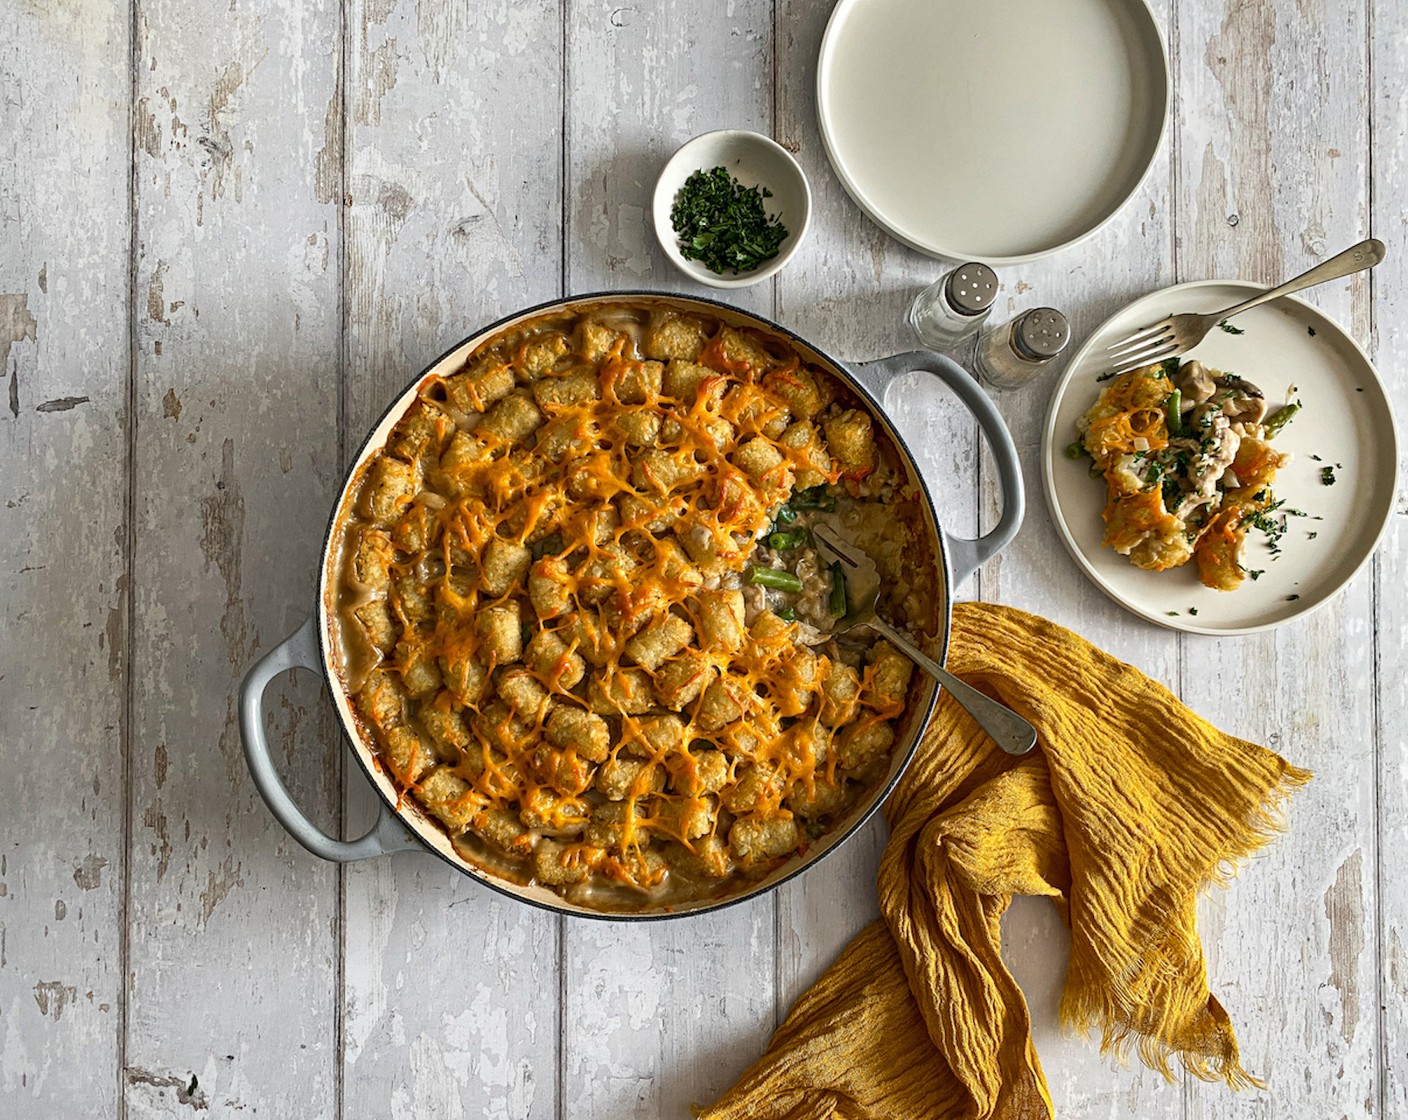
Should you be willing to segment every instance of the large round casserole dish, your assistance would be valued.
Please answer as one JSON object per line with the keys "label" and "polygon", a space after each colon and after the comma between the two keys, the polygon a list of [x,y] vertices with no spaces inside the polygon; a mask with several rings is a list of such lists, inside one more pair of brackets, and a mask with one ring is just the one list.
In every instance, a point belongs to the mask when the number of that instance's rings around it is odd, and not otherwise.
{"label": "large round casserole dish", "polygon": [[[251,670],[241,692],[241,727],[252,775],[276,816],[305,847],[324,858],[346,861],[401,848],[428,850],[495,889],[555,911],[603,917],[658,918],[713,909],[767,891],[814,862],[854,832],[889,792],[910,758],[937,701],[937,686],[914,674],[885,767],[875,767],[863,793],[830,818],[822,831],[789,857],[772,860],[748,875],[732,876],[707,897],[684,897],[665,891],[556,892],[479,844],[457,839],[394,779],[379,754],[385,752],[351,695],[346,639],[346,556],[349,521],[356,517],[369,466],[387,457],[387,441],[401,439],[397,426],[425,393],[439,393],[445,380],[494,343],[526,327],[578,318],[682,316],[724,332],[741,332],[822,371],[838,384],[848,407],[868,415],[877,437],[890,450],[900,483],[913,500],[914,520],[932,571],[933,603],[919,629],[930,632],[930,652],[941,661],[946,651],[952,588],[1014,535],[1022,514],[1020,475],[1011,441],[995,410],[967,373],[935,354],[913,353],[851,367],[831,359],[795,335],[763,319],[711,301],[649,293],[623,293],[575,297],[522,311],[464,340],[429,367],[392,402],[355,457],[329,522],[321,567],[316,611],[308,623]],[[293,803],[271,765],[263,730],[262,695],[269,679],[296,664],[322,670],[356,759],[382,799],[382,820],[359,840],[339,841],[322,834]],[[1004,514],[993,531],[976,542],[956,539],[940,530],[930,490],[903,441],[879,405],[891,380],[908,370],[929,370],[945,381],[977,417],[994,452],[1004,490]]]}

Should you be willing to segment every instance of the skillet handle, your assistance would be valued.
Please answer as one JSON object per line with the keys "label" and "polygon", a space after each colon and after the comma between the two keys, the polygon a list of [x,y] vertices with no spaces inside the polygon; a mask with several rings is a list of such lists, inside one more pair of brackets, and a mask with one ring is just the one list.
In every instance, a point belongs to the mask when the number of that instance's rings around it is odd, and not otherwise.
{"label": "skillet handle", "polygon": [[900,375],[916,371],[932,373],[955,393],[976,419],[993,455],[1002,492],[1002,512],[997,524],[987,533],[974,540],[944,534],[951,561],[955,589],[1010,542],[1020,527],[1025,511],[1025,495],[1021,469],[1014,442],[1000,413],[972,375],[946,356],[926,351],[911,351],[872,361],[851,365],[852,371],[883,408],[887,388]]}
{"label": "skillet handle", "polygon": [[300,628],[273,649],[250,669],[240,686],[239,699],[240,730],[246,761],[256,787],[279,823],[309,852],[326,860],[343,863],[374,857],[395,851],[419,848],[419,844],[390,811],[384,801],[379,801],[379,819],[365,835],[349,842],[330,837],[297,806],[273,764],[265,732],[263,698],[267,685],[279,675],[298,666],[320,671],[321,656],[316,631],[316,617],[310,617]]}

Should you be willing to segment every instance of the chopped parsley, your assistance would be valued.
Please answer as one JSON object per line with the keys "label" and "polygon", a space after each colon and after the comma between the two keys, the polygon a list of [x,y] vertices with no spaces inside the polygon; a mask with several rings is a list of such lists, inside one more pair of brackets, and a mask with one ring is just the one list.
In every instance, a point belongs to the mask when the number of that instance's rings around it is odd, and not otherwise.
{"label": "chopped parsley", "polygon": [[1097,382],[1105,382],[1117,376],[1117,371],[1112,370],[1100,375],[1096,379]]}
{"label": "chopped parsley", "polygon": [[1248,570],[1247,573],[1253,581],[1257,580],[1264,574],[1264,570],[1258,569]]}
{"label": "chopped parsley", "polygon": [[1300,599],[1300,594],[1293,594],[1286,597],[1286,602],[1292,602],[1296,601]]}
{"label": "chopped parsley", "polygon": [[1234,335],[1241,335],[1245,333],[1243,329],[1232,326],[1227,320],[1223,320],[1218,323],[1219,328],[1226,333]]}
{"label": "chopped parsley", "polygon": [[1198,609],[1195,607],[1190,607],[1188,613],[1193,616],[1198,615]]}
{"label": "chopped parsley", "polygon": [[1327,465],[1322,468],[1320,472],[1320,478],[1323,485],[1333,485],[1337,481],[1334,473],[1335,467]]}
{"label": "chopped parsley", "polygon": [[763,200],[772,196],[766,187],[745,187],[720,165],[708,171],[701,169],[691,174],[676,196],[671,212],[671,224],[679,239],[680,252],[687,260],[696,260],[715,273],[752,271],[775,256],[789,233],[778,216],[767,214]]}
{"label": "chopped parsley", "polygon": [[1177,481],[1166,477],[1161,483],[1161,495],[1167,512],[1173,513],[1182,505],[1185,497]]}
{"label": "chopped parsley", "polygon": [[1165,376],[1171,379],[1178,373],[1181,363],[1179,358],[1170,358],[1162,362],[1161,365]]}
{"label": "chopped parsley", "polygon": [[1313,454],[1309,457],[1314,461],[1319,462],[1323,461],[1321,457]]}
{"label": "chopped parsley", "polygon": [[1308,539],[1313,540],[1318,537],[1318,531],[1310,531],[1308,534]]}
{"label": "chopped parsley", "polygon": [[1174,611],[1169,611],[1165,613],[1171,617],[1178,616],[1180,612]]}
{"label": "chopped parsley", "polygon": [[1313,326],[1308,326],[1307,329],[1310,337],[1315,337],[1317,332]]}

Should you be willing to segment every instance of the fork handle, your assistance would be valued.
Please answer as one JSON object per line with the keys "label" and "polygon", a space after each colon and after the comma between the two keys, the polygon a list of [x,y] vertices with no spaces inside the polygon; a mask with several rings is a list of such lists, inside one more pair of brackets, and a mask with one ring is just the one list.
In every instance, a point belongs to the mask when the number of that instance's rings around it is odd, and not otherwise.
{"label": "fork handle", "polygon": [[921,650],[907,637],[878,616],[867,621],[869,626],[880,633],[947,689],[954,698],[992,739],[1008,754],[1019,755],[1029,752],[1035,745],[1036,731],[1028,721],[1004,705],[980,692],[951,673]]}
{"label": "fork handle", "polygon": [[1227,319],[1261,304],[1310,287],[1373,267],[1385,259],[1386,251],[1384,244],[1378,239],[1371,238],[1362,241],[1300,275],[1278,286],[1221,313],[1220,318]]}

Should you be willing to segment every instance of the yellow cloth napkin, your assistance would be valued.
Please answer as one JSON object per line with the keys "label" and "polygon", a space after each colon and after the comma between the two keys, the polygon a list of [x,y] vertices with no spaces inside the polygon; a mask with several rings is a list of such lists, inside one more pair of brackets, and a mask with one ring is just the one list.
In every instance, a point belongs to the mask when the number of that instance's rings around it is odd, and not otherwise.
{"label": "yellow cloth napkin", "polygon": [[1170,1077],[1173,1056],[1197,1076],[1239,1087],[1254,1082],[1242,1068],[1229,1016],[1208,990],[1203,952],[1195,927],[1198,889],[1231,873],[1231,862],[1255,850],[1275,832],[1277,802],[1311,776],[1265,748],[1224,734],[1186,708],[1163,687],[1062,627],[1014,609],[984,603],[956,606],[949,668],[1024,715],[1038,729],[1039,749],[1020,759],[1003,754],[947,695],[885,811],[892,832],[877,878],[882,919],[865,930],[792,1009],[763,1056],[719,1102],[697,1113],[706,1120],[926,1120],[950,1117],[1036,1120],[1052,1116],[1051,1098],[1031,1039],[1026,1001],[1000,958],[999,920],[1014,894],[1050,896],[1071,930],[1070,961],[1060,1014],[1072,1029],[1101,1028],[1103,1047],[1122,1051],[1134,1043],[1144,1061]]}

